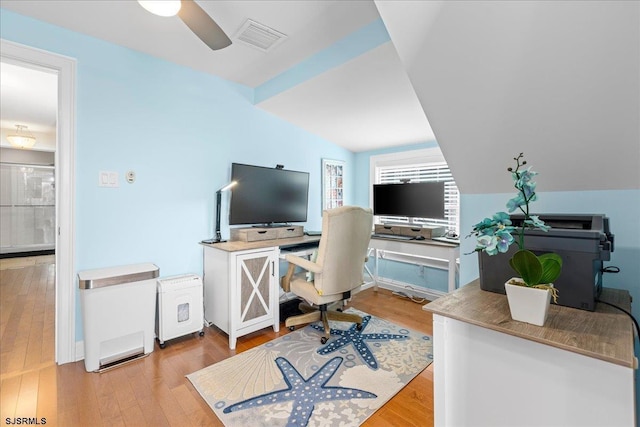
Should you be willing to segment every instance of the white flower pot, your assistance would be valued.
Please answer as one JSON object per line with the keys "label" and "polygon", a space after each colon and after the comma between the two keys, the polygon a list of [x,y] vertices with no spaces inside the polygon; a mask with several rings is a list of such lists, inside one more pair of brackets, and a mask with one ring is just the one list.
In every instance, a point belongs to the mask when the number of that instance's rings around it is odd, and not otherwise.
{"label": "white flower pot", "polygon": [[512,319],[532,324],[539,326],[543,326],[546,320],[550,304],[551,294],[550,290],[528,287],[508,283],[513,280],[521,282],[520,278],[513,278],[505,283],[505,288]]}

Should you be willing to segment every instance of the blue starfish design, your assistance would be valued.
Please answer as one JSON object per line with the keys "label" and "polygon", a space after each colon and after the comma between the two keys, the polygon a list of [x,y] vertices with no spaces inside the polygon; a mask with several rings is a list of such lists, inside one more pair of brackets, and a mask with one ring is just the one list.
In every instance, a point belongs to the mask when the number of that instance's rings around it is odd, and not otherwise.
{"label": "blue starfish design", "polygon": [[[356,323],[347,330],[343,330],[331,328],[330,335],[338,335],[339,337],[317,351],[317,354],[326,355],[350,344],[352,344],[354,348],[365,363],[371,368],[375,370],[378,368],[377,360],[369,347],[365,341],[378,341],[401,340],[408,339],[407,335],[383,333],[373,333],[365,334],[363,333],[372,316],[368,315],[363,317],[362,327],[358,331]],[[315,324],[309,325],[318,330],[324,331],[323,327]]]}
{"label": "blue starfish design", "polygon": [[287,422],[287,426],[306,426],[317,403],[335,400],[344,400],[356,398],[377,398],[375,394],[357,389],[341,387],[325,386],[336,372],[343,361],[343,357],[335,357],[330,360],[309,378],[305,379],[289,361],[282,357],[277,357],[275,361],[282,374],[287,385],[286,389],[276,391],[260,395],[226,407],[222,412],[227,413],[288,401],[293,401],[292,411]]}

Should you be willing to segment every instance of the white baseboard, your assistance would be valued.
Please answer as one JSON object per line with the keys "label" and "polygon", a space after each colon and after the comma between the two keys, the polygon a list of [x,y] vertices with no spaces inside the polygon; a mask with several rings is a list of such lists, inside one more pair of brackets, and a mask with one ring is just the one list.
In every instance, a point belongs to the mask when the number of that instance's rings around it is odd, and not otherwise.
{"label": "white baseboard", "polygon": [[75,356],[75,361],[79,361],[84,359],[84,341],[76,341]]}

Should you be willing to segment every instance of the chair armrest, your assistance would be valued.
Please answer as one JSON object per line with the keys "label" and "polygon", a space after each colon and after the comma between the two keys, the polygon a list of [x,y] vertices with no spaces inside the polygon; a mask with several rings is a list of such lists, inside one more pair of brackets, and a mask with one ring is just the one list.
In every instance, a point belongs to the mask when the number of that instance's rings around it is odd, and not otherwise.
{"label": "chair armrest", "polygon": [[288,270],[285,276],[282,276],[281,279],[280,285],[282,289],[286,292],[290,292],[290,284],[292,277],[293,277],[296,266],[294,264],[290,263],[288,267]]}
{"label": "chair armrest", "polygon": [[295,271],[296,265],[306,270],[310,271],[314,273],[319,273],[323,270],[319,265],[304,258],[299,257],[294,255],[286,255],[285,259],[289,262],[288,270],[285,276],[281,277],[281,285],[282,289],[286,292],[290,292],[290,283]]}
{"label": "chair armrest", "polygon": [[322,267],[316,263],[304,258],[294,255],[289,254],[285,256],[285,260],[291,264],[293,264],[313,273],[322,273]]}

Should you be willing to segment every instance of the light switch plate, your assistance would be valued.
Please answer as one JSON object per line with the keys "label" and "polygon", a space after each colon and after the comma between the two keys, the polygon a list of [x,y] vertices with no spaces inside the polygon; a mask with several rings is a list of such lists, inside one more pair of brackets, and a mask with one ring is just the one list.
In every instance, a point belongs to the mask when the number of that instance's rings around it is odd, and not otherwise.
{"label": "light switch plate", "polygon": [[104,187],[115,188],[119,186],[118,179],[118,173],[110,171],[100,171],[99,174],[98,187]]}

